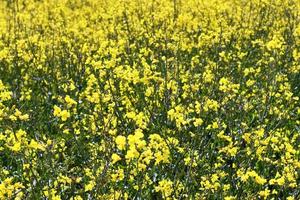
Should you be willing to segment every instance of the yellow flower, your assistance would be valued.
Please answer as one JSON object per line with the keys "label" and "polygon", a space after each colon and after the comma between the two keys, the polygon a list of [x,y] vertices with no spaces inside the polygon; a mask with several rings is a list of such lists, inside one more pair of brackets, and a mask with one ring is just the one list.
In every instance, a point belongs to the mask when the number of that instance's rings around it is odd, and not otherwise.
{"label": "yellow flower", "polygon": [[205,102],[204,106],[203,108],[205,112],[206,110],[206,112],[210,110],[215,111],[217,111],[219,108],[219,103],[216,101],[212,99],[207,99]]}
{"label": "yellow flower", "polygon": [[263,178],[258,175],[255,176],[255,180],[258,184],[262,185],[266,183],[267,181],[267,180]]}
{"label": "yellow flower", "polygon": [[263,198],[263,199],[267,199],[267,198],[270,194],[270,190],[268,189],[264,189],[266,190],[263,190],[259,192],[259,196]]}
{"label": "yellow flower", "polygon": [[21,116],[22,114],[17,108],[15,111],[15,114],[13,114],[17,117]]}
{"label": "yellow flower", "polygon": [[61,109],[57,106],[55,104],[54,109],[53,115],[59,117],[61,112]]}
{"label": "yellow flower", "polygon": [[120,136],[120,135],[116,137],[115,142],[117,144],[117,148],[120,150],[124,150],[126,146],[126,137],[124,136]]}
{"label": "yellow flower", "polygon": [[155,187],[155,191],[157,192],[161,192],[162,193],[164,197],[168,197],[171,196],[171,195],[173,191],[173,187],[172,189],[173,183],[172,181],[167,179],[162,179],[164,180],[159,181],[159,185]]}
{"label": "yellow flower", "polygon": [[71,82],[69,86],[69,89],[72,91],[76,89],[76,88],[73,82]]}
{"label": "yellow flower", "polygon": [[195,125],[193,126],[197,126],[195,127],[200,126],[203,124],[203,120],[200,118],[196,118],[193,124]]}
{"label": "yellow flower", "polygon": [[116,163],[117,161],[121,160],[121,157],[115,153],[113,153],[111,157],[112,159],[112,164]]}
{"label": "yellow flower", "polygon": [[65,100],[68,105],[68,107],[72,107],[70,106],[75,105],[78,103],[76,101],[69,97],[71,96],[67,95],[66,94]]}
{"label": "yellow flower", "polygon": [[228,154],[231,156],[235,156],[237,154],[238,148],[239,147],[232,147],[228,149]]}
{"label": "yellow flower", "polygon": [[[224,191],[228,191],[230,188],[230,184],[224,184],[223,189]],[[233,196],[233,198],[234,198],[234,197]]]}
{"label": "yellow flower", "polygon": [[13,115],[11,115],[9,116],[10,120],[15,121],[17,120],[17,117]]}
{"label": "yellow flower", "polygon": [[81,196],[77,195],[71,200],[83,200],[83,198]]}
{"label": "yellow flower", "polygon": [[246,85],[248,87],[250,87],[254,85],[255,84],[255,80],[247,80]]}
{"label": "yellow flower", "polygon": [[281,186],[284,185],[285,181],[285,180],[284,176],[281,176],[280,178],[276,180],[277,184]]}
{"label": "yellow flower", "polygon": [[32,139],[31,138],[30,144],[27,146],[34,149],[39,149],[43,151],[46,149],[42,146],[44,145],[39,144],[39,143]]}
{"label": "yellow flower", "polygon": [[123,180],[125,176],[124,175],[124,170],[120,168],[121,169],[118,169],[116,173],[112,173],[111,175],[111,179],[114,183],[115,182]]}
{"label": "yellow flower", "polygon": [[70,116],[70,115],[69,111],[65,110],[62,110],[60,114],[62,121],[66,121]]}
{"label": "yellow flower", "polygon": [[125,157],[127,160],[131,160],[135,158],[138,158],[140,154],[139,153],[134,146],[130,148],[127,152]]}
{"label": "yellow flower", "polygon": [[12,151],[19,152],[21,149],[21,143],[20,142],[16,142],[13,146],[9,146],[9,147]]}
{"label": "yellow flower", "polygon": [[256,135],[261,138],[262,136],[263,138],[263,134],[264,136],[265,130],[262,128],[261,128],[256,131],[255,132]]}
{"label": "yellow flower", "polygon": [[29,115],[28,114],[24,114],[24,115],[19,116],[20,120],[22,120],[27,121],[29,119]]}
{"label": "yellow flower", "polygon": [[91,180],[92,181],[87,182],[89,183],[85,185],[84,190],[85,192],[90,191],[94,188],[96,184],[95,183],[95,182]]}

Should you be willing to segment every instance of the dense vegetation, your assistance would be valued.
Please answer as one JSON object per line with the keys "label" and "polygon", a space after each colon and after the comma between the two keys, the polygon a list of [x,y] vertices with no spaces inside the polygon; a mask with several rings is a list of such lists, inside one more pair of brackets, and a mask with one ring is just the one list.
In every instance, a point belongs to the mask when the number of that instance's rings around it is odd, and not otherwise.
{"label": "dense vegetation", "polygon": [[89,199],[281,199],[295,200],[300,198],[300,23],[300,0],[107,0],[0,0],[0,199],[47,199],[51,200],[68,199],[76,200]]}

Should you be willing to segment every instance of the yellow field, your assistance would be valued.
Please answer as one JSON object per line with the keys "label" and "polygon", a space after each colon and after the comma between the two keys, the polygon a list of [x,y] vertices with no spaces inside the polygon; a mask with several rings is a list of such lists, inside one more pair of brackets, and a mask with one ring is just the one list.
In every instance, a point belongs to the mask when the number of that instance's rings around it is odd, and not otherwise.
{"label": "yellow field", "polygon": [[45,199],[49,200],[130,199],[138,200],[151,199],[223,199],[227,200],[242,199],[279,199],[296,200],[300,198],[300,0],[0,0],[0,200]]}

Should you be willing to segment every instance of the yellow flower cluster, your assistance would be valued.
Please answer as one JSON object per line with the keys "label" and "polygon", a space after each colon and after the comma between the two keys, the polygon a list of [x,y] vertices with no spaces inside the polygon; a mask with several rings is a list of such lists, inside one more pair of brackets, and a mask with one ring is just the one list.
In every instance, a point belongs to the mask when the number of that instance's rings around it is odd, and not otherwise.
{"label": "yellow flower cluster", "polygon": [[114,0],[10,0],[0,2],[0,200],[21,199],[77,200],[90,199],[272,199],[299,199],[300,193],[300,0],[292,0]]}

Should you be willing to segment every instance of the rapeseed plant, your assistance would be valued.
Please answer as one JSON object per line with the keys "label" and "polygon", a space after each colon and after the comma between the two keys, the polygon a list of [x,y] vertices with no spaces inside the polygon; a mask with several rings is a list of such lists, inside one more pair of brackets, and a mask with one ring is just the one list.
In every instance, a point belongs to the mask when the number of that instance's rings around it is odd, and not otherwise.
{"label": "rapeseed plant", "polygon": [[114,199],[284,199],[292,200],[300,198],[300,51],[300,0],[188,0],[184,1],[174,0],[24,0],[1,0],[0,5],[0,199],[49,199],[53,200]]}

